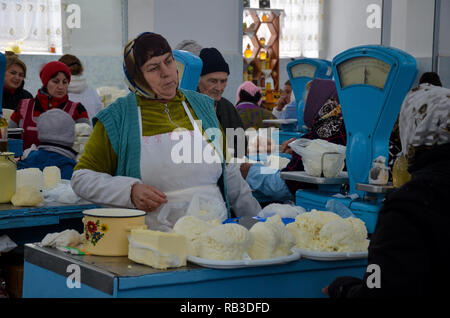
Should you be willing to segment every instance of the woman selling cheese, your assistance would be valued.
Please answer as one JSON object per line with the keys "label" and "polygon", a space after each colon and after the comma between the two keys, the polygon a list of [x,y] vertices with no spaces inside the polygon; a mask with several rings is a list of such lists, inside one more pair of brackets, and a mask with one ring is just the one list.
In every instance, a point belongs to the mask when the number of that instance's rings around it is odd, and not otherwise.
{"label": "woman selling cheese", "polygon": [[[243,179],[237,166],[225,163],[222,153],[221,137],[212,136],[211,131],[221,131],[214,109],[214,103],[212,99],[196,92],[180,89],[176,64],[169,44],[160,34],[144,33],[127,44],[124,53],[124,69],[128,85],[131,91],[126,97],[120,98],[97,114],[93,120],[94,128],[93,133],[75,170],[72,179],[72,187],[79,196],[97,204],[118,207],[136,208],[148,212],[146,222],[150,229],[170,230],[177,220],[186,213],[186,207],[196,194],[201,194],[213,202],[222,203],[229,217],[230,205],[237,216],[246,215],[256,215],[261,208],[252,195],[249,187]],[[198,143],[190,142],[187,151],[194,157],[208,152],[212,158],[200,160],[179,160],[180,130],[184,130],[183,139],[200,140],[200,149]]]}
{"label": "woman selling cheese", "polygon": [[43,86],[38,92],[36,98],[32,99],[22,99],[16,111],[13,113],[8,121],[8,128],[17,128],[19,127],[24,129],[23,138],[23,149],[25,150],[34,144],[38,146],[39,142],[37,131],[36,119],[43,113],[51,109],[59,108],[68,113],[76,123],[90,123],[87,111],[81,103],[75,103],[69,100],[67,92],[71,77],[70,69],[63,63],[57,61],[53,61],[44,65],[40,72],[40,76]]}

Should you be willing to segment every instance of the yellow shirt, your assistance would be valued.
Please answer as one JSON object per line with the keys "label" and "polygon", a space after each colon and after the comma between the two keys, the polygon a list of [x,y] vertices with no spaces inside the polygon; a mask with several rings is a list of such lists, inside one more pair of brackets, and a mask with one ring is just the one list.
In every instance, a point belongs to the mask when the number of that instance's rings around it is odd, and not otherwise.
{"label": "yellow shirt", "polygon": [[[142,124],[143,136],[154,136],[171,132],[180,127],[189,130],[193,130],[192,124],[183,106],[182,101],[185,101],[188,108],[193,116],[194,120],[198,120],[192,108],[182,93],[178,90],[174,99],[165,103],[158,101],[146,99],[136,95],[137,103],[140,108]],[[109,174],[114,176],[116,172],[118,156],[114,151],[107,134],[105,127],[101,121],[97,121],[94,127],[92,134],[84,148],[84,152],[74,170],[86,169]],[[223,148],[226,149],[225,143]]]}

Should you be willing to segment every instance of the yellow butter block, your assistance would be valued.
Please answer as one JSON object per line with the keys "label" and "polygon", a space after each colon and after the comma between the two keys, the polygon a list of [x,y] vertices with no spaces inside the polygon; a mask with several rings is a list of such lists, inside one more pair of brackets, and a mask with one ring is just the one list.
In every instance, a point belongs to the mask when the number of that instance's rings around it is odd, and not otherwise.
{"label": "yellow butter block", "polygon": [[159,269],[164,269],[178,267],[186,266],[187,250],[187,241],[185,236],[175,233],[169,233],[157,231],[137,229],[132,229],[129,238],[128,258],[134,262],[147,265]]}

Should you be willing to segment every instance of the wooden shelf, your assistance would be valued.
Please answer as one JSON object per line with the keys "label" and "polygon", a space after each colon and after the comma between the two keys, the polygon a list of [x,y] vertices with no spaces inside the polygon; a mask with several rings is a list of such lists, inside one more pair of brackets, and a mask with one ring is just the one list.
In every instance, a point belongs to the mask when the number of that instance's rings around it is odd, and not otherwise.
{"label": "wooden shelf", "polygon": [[[243,37],[249,37],[252,48],[252,54],[251,58],[247,59],[243,56],[244,62],[243,77],[244,81],[249,79],[244,76],[249,73],[248,71],[250,65],[252,70],[252,82],[261,87],[264,82],[263,78],[264,74],[265,61],[261,61],[259,57],[262,50],[266,50],[270,61],[269,66],[270,72],[269,72],[274,82],[273,90],[277,92],[280,88],[279,77],[279,44],[280,16],[283,10],[265,8],[267,9],[244,8],[244,15],[250,22],[248,27],[244,26]],[[266,39],[264,45],[261,44],[261,33],[265,31],[270,37]],[[265,14],[267,18],[264,22],[262,16]],[[248,45],[244,44],[244,51]]]}

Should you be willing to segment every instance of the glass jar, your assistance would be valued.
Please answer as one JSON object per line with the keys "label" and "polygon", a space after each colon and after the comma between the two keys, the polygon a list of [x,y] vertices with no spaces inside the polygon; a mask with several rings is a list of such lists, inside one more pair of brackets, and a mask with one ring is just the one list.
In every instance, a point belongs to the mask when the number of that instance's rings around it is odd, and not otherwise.
{"label": "glass jar", "polygon": [[15,193],[16,187],[16,164],[14,160],[14,153],[4,152],[0,154],[0,203],[9,203],[12,197]]}
{"label": "glass jar", "polygon": [[8,150],[8,125],[6,120],[3,116],[0,109],[0,153],[3,152],[7,152]]}
{"label": "glass jar", "polygon": [[408,171],[408,162],[407,158],[403,155],[400,155],[396,160],[393,166],[393,173],[392,171],[393,183],[394,187],[399,188],[411,180],[411,176],[409,172]]}

